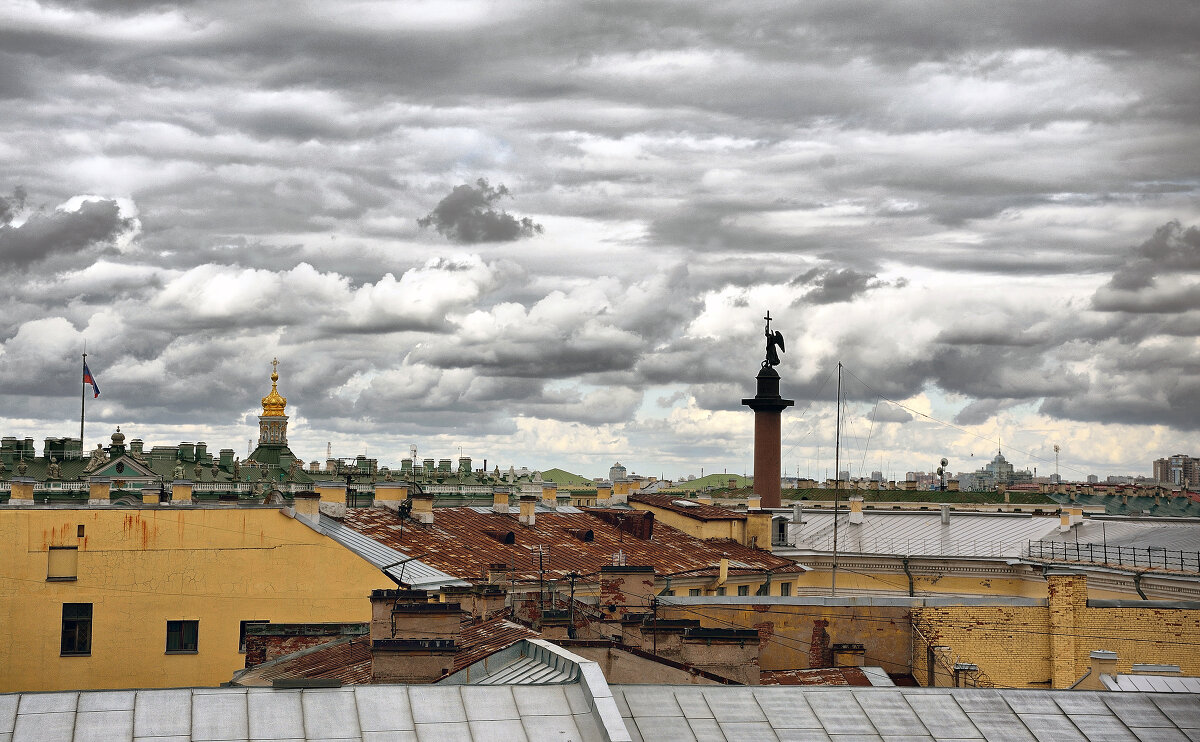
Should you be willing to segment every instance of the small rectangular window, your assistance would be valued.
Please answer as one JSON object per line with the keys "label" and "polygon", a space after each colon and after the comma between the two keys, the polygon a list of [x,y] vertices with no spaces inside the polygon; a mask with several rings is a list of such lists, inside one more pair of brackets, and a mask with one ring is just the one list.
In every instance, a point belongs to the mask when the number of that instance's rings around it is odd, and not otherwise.
{"label": "small rectangular window", "polygon": [[664,590],[662,594],[662,595],[667,596],[674,596],[676,592],[672,589],[670,590]]}
{"label": "small rectangular window", "polygon": [[689,589],[689,596],[699,596],[702,594],[702,590],[698,588]]}
{"label": "small rectangular window", "polygon": [[749,596],[749,585],[738,585],[737,588],[737,596]]}
{"label": "small rectangular window", "polygon": [[198,620],[177,620],[175,621],[167,621],[166,653],[196,653],[198,642]]}
{"label": "small rectangular window", "polygon": [[85,535],[85,527],[82,523],[77,526],[77,537],[82,539]]}
{"label": "small rectangular window", "polygon": [[51,546],[48,551],[47,574],[47,581],[72,581],[77,580],[78,548],[73,546],[67,547]]}
{"label": "small rectangular window", "polygon": [[240,622],[239,637],[239,652],[244,653],[246,652],[246,639],[247,627],[251,625],[263,625],[271,623],[267,620],[244,620]]}
{"label": "small rectangular window", "polygon": [[716,595],[721,596],[725,596],[727,593],[727,589],[724,587],[718,587],[716,590]]}
{"label": "small rectangular window", "polygon": [[64,603],[62,611],[61,656],[77,656],[90,654],[93,604],[89,603]]}
{"label": "small rectangular window", "polygon": [[786,597],[791,595],[791,588],[792,586],[790,582],[781,582],[780,585],[780,596],[784,596]]}

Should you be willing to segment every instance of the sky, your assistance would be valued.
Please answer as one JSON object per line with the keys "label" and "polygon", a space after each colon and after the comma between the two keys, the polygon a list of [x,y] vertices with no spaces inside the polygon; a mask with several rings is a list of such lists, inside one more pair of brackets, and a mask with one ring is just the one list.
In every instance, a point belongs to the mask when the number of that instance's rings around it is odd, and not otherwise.
{"label": "sky", "polygon": [[57,3],[0,0],[0,434],[38,439],[78,434],[82,351],[103,393],[87,403],[87,449],[116,429],[151,446],[198,440],[245,455],[277,356],[293,451],[308,460],[365,454],[393,466],[416,444],[419,456],[603,476],[617,460],[636,474],[669,477],[752,470],[753,417],[744,406],[764,354],[764,313],[785,337],[781,390],[797,404],[783,415],[784,472],[819,477],[833,471],[838,362],[843,363],[841,469],[901,478],[948,458],[950,471],[975,470],[1001,449],[1016,466],[1052,474],[1058,445],[1060,475],[1149,474],[1153,458],[1200,451],[1200,11],[1194,0],[1023,1],[531,2],[162,3],[133,0]]}

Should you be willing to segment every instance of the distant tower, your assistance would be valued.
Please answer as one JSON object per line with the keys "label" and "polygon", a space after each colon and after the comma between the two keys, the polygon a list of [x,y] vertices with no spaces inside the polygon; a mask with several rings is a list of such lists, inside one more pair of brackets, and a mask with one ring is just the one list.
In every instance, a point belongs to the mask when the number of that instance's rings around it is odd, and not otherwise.
{"label": "distant tower", "polygon": [[794,400],[784,399],[779,394],[780,377],[773,367],[779,363],[777,350],[784,351],[783,336],[778,331],[771,333],[769,312],[765,316],[766,324],[767,352],[757,377],[757,392],[755,397],[743,399],[741,403],[748,406],[755,412],[754,469],[753,488],[756,495],[761,496],[761,507],[781,507],[781,412],[794,404]]}
{"label": "distant tower", "polygon": [[617,462],[609,469],[609,478],[610,482],[615,482],[619,480],[627,478],[627,468],[618,462]]}
{"label": "distant tower", "polygon": [[261,400],[263,413],[259,418],[260,428],[259,446],[268,445],[287,445],[286,435],[288,418],[284,411],[288,400],[278,393],[277,384],[279,377],[277,372],[278,360],[274,358],[272,362],[273,370],[271,375],[272,387],[270,393]]}

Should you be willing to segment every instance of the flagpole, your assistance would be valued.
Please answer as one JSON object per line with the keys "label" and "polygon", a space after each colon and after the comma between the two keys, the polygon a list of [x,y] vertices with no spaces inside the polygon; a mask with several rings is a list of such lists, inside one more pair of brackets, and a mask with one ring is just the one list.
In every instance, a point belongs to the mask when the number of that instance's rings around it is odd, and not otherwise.
{"label": "flagpole", "polygon": [[[86,391],[86,383],[81,383],[81,408],[80,430],[81,456],[85,449],[84,442],[84,423]],[[86,372],[86,352],[82,354],[83,359],[81,373],[81,382]]]}

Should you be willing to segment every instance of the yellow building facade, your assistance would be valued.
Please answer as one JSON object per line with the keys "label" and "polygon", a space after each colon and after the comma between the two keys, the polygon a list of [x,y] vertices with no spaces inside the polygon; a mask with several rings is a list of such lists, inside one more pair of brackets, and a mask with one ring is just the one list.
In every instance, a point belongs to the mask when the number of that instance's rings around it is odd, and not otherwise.
{"label": "yellow building facade", "polygon": [[295,622],[369,622],[371,590],[396,587],[390,579],[365,560],[274,506],[167,506],[69,508],[37,506],[0,508],[0,620],[7,637],[0,645],[0,692],[141,687],[218,686],[245,664],[240,644],[244,621]]}

